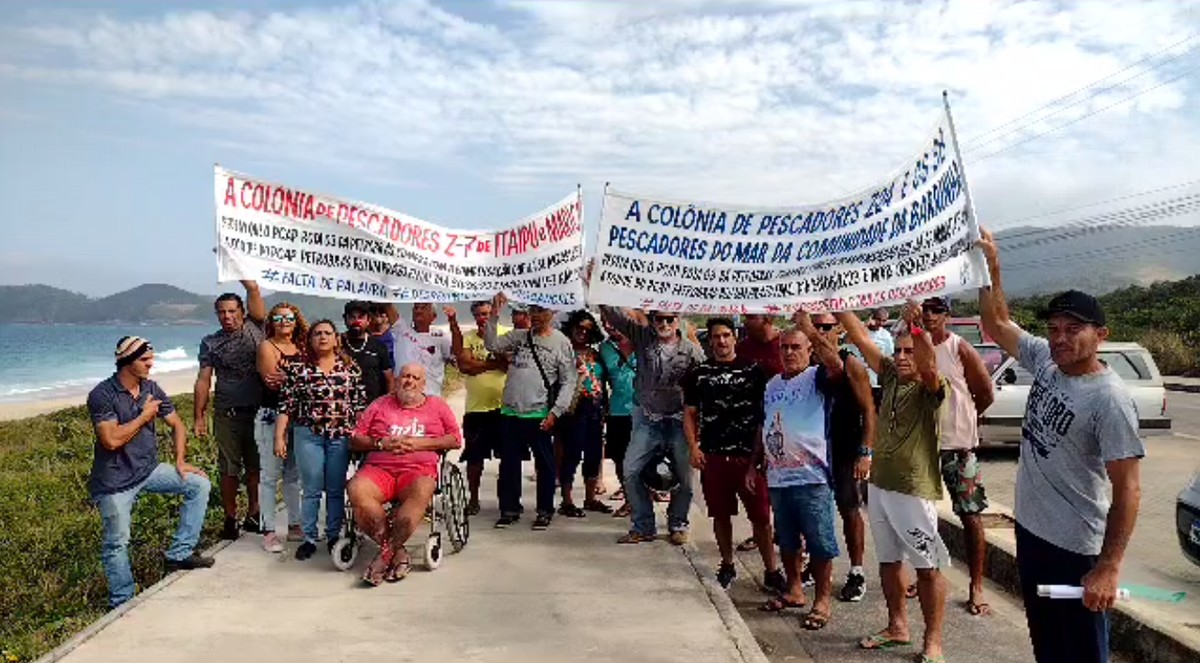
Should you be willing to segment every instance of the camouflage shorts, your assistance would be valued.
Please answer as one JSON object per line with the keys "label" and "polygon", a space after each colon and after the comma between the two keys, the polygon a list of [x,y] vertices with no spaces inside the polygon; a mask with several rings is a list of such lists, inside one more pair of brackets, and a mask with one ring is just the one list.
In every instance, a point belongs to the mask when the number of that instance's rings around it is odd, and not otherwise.
{"label": "camouflage shorts", "polygon": [[974,452],[967,450],[941,451],[941,468],[943,481],[951,497],[954,513],[961,516],[979,514],[987,509],[988,504],[984,486],[981,479],[981,470]]}

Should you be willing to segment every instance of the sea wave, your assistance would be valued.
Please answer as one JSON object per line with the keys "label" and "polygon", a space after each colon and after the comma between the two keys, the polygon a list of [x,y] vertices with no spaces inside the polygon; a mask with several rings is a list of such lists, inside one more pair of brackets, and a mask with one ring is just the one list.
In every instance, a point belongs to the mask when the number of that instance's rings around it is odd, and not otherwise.
{"label": "sea wave", "polygon": [[182,347],[178,347],[155,353],[155,363],[150,374],[159,374],[171,372],[198,368],[198,361],[189,357],[187,351]]}
{"label": "sea wave", "polygon": [[177,360],[188,359],[188,353],[182,346],[171,349],[155,353],[156,361],[167,360]]}

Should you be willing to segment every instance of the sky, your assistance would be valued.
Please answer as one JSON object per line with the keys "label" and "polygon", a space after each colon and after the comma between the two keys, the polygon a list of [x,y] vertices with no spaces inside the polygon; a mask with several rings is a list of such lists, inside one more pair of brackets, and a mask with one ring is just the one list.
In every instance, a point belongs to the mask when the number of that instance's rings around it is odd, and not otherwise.
{"label": "sky", "polygon": [[[447,227],[502,228],[583,186],[587,223],[595,230],[604,185],[649,196],[758,205],[820,203],[882,180],[920,145],[949,95],[973,200],[983,224],[1004,228],[1052,212],[1196,179],[1200,134],[1200,4],[1165,1],[896,2],[880,0],[643,0],[639,2],[500,0],[438,3],[414,0],[132,2],[9,0],[0,7],[0,192],[7,212],[0,222],[0,284],[45,283],[98,296],[146,282],[165,282],[206,294],[216,291],[213,163],[276,182],[388,207]],[[1102,79],[1100,84],[1040,112],[1045,104]]]}

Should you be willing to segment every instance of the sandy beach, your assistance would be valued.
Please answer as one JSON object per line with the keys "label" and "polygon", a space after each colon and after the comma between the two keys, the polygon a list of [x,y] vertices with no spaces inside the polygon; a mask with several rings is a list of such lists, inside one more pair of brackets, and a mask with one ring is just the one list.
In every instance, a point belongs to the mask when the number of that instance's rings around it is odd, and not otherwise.
{"label": "sandy beach", "polygon": [[[0,403],[0,422],[30,417],[84,404],[91,386],[75,392],[54,395],[56,396],[36,400]],[[160,373],[152,377],[168,395],[191,394],[196,377],[196,369]]]}

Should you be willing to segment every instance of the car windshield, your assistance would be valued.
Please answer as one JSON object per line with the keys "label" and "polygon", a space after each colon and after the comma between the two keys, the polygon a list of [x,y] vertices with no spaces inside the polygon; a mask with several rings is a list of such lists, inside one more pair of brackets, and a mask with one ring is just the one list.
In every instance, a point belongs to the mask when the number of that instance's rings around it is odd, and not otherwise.
{"label": "car windshield", "polygon": [[962,323],[950,323],[947,330],[958,335],[971,344],[978,344],[983,342],[982,331],[980,326],[976,324]]}

